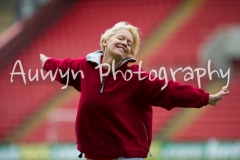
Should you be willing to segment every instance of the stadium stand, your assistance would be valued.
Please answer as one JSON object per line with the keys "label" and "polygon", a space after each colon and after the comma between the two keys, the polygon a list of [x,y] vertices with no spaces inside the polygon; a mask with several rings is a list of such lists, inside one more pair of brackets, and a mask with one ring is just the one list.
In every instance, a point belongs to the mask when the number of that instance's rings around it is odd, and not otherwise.
{"label": "stadium stand", "polygon": [[209,139],[230,140],[235,140],[239,139],[240,135],[240,118],[239,120],[240,111],[239,107],[237,104],[237,102],[239,98],[240,93],[239,88],[240,86],[239,81],[240,77],[240,73],[237,73],[237,77],[233,80],[229,89],[231,93],[226,99],[222,100],[219,106],[214,107],[210,107],[204,112],[194,121],[188,126],[184,129],[178,133],[177,132],[175,136],[173,139],[177,141],[204,141]]}
{"label": "stadium stand", "polygon": [[[145,0],[125,1],[91,0],[93,1],[74,1],[73,5],[66,5],[66,12],[62,12],[61,17],[44,22],[50,24],[41,29],[41,24],[38,23],[34,28],[42,31],[36,34],[34,30],[30,30],[24,38],[24,43],[21,43],[21,37],[17,42],[10,45],[12,48],[9,52],[10,56],[2,55],[1,60],[7,60],[6,66],[1,70],[0,81],[1,84],[0,141],[6,141],[13,132],[19,134],[19,138],[13,140],[20,142],[75,142],[74,126],[74,116],[73,111],[77,111],[78,100],[79,96],[77,92],[73,94],[67,94],[64,98],[59,96],[61,85],[48,79],[43,81],[40,76],[37,82],[28,80],[28,71],[31,69],[33,75],[36,69],[40,69],[39,57],[39,53],[43,53],[48,56],[61,58],[68,57],[73,58],[83,56],[92,51],[99,49],[99,39],[104,30],[120,20],[129,22],[139,27],[142,34],[142,41],[144,44],[149,35],[159,33],[152,33],[153,29],[158,25],[163,23],[166,18],[183,2],[179,0],[161,1],[149,1]],[[149,61],[149,68],[153,67],[170,66],[186,66],[197,67],[198,63],[198,57],[197,52],[199,45],[210,32],[218,25],[239,23],[240,2],[236,0],[223,1],[211,0],[204,2],[189,19],[185,19],[184,25],[180,26],[162,47],[147,57],[146,61]],[[184,130],[175,134],[173,140],[179,141],[194,140],[205,140],[211,138],[215,138],[231,140],[239,139],[240,135],[239,120],[239,110],[234,102],[236,102],[239,95],[239,85],[236,81],[240,79],[240,75],[231,82],[231,93],[217,108],[213,107],[208,109],[204,112]],[[181,113],[177,110],[167,111],[161,108],[154,107],[153,131],[154,137],[157,137],[167,125],[168,126],[174,117]],[[36,116],[38,110],[52,104],[49,102],[61,98],[66,99],[65,103],[52,105],[53,109],[48,113],[38,120],[34,127],[28,126],[27,132],[19,133],[22,124],[27,124],[30,118]],[[10,83],[10,74],[17,60],[21,60],[27,79],[25,86],[21,76],[14,76],[14,81]],[[49,116],[56,113],[62,113],[67,110],[73,117],[62,121],[50,119]],[[111,12],[118,12],[118,14],[108,14]],[[25,46],[23,47],[18,50],[18,46]],[[16,71],[20,71],[18,66]]]}
{"label": "stadium stand", "polygon": [[[39,57],[39,53],[44,53],[48,56],[61,58],[66,57],[76,57],[83,56],[99,48],[99,39],[101,34],[105,29],[110,27],[115,23],[121,20],[124,21],[128,21],[137,26],[141,29],[143,41],[155,25],[161,21],[178,5],[179,1],[177,0],[173,0],[168,2],[162,1],[154,1],[150,2],[145,0],[139,1],[124,1],[125,5],[123,8],[123,1],[76,1],[73,6],[69,7],[67,12],[57,21],[55,21],[39,35],[19,53],[13,59],[4,70],[1,79],[4,83],[2,90],[5,94],[1,105],[3,109],[1,122],[9,122],[5,125],[1,123],[1,141],[12,131],[18,127],[22,123],[27,121],[29,116],[34,115],[36,111],[51,99],[61,87],[59,84],[54,84],[47,81],[29,82],[27,79],[27,84],[23,86],[23,81],[21,77],[14,77],[13,83],[9,83],[9,75],[16,60],[21,60],[25,71],[29,71],[29,69],[35,70],[40,68]],[[29,130],[24,136],[28,137],[28,140],[35,141],[43,140],[45,135],[43,133],[47,125],[46,124],[42,124],[38,131],[33,134]],[[114,14],[114,18],[109,12],[114,12],[119,10],[119,14]],[[13,92],[8,90],[9,85],[16,90]],[[67,108],[72,105],[70,104],[60,107]],[[73,103],[76,100],[69,97],[65,97],[70,99]],[[59,122],[59,126],[65,126],[64,123]],[[65,141],[65,139],[60,138],[59,141]],[[6,126],[12,126],[11,128],[7,128]],[[61,133],[59,135],[65,135],[67,134]],[[2,116],[4,115],[13,115],[11,116]],[[74,135],[72,141],[75,141]],[[34,135],[34,139],[30,137]],[[107,4],[109,7],[105,7]],[[142,21],[143,18],[146,21]]]}
{"label": "stadium stand", "polygon": [[[199,9],[186,23],[185,25],[179,28],[177,32],[161,49],[156,51],[149,59],[153,67],[168,66],[185,66],[198,67],[199,63],[198,54],[198,49],[201,43],[206,37],[210,33],[218,26],[226,24],[231,25],[237,24],[240,22],[239,15],[240,8],[239,1],[216,1],[212,0],[205,3]],[[230,77],[233,79],[230,84],[230,88],[231,94],[225,99],[221,103],[218,107],[212,107],[208,109],[191,123],[189,125],[185,131],[185,129],[176,133],[172,140],[183,141],[196,141],[201,140],[201,141],[213,138],[221,140],[234,140],[239,139],[240,135],[239,118],[238,119],[239,111],[238,106],[236,103],[237,99],[240,95],[237,89],[240,85],[236,82],[239,80],[239,75]],[[236,72],[231,73],[235,75],[239,74],[239,70],[235,68]],[[203,85],[210,81],[203,80]]]}
{"label": "stadium stand", "polygon": [[214,0],[207,1],[195,11],[191,18],[187,19],[184,25],[180,26],[177,30],[175,34],[171,37],[169,39],[166,43],[160,50],[158,48],[149,58],[149,64],[156,67],[163,66],[185,66],[198,67],[199,64],[197,52],[198,52],[198,48],[201,43],[206,37],[210,33],[218,26],[224,24],[238,24],[240,20],[239,17],[239,10],[240,8],[239,1],[234,0],[226,1],[222,0],[218,1]]}

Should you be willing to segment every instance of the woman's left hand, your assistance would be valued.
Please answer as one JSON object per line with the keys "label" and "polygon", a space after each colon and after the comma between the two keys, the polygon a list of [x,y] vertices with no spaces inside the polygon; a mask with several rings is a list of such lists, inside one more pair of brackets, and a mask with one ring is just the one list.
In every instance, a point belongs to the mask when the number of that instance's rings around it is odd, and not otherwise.
{"label": "woman's left hand", "polygon": [[215,106],[218,105],[219,101],[222,99],[224,99],[222,98],[230,93],[230,92],[227,88],[223,88],[222,90],[215,94],[211,95],[209,95],[209,99],[208,104]]}
{"label": "woman's left hand", "polygon": [[44,69],[44,65],[46,61],[49,57],[47,57],[43,54],[40,54],[40,61],[42,65],[43,70]]}

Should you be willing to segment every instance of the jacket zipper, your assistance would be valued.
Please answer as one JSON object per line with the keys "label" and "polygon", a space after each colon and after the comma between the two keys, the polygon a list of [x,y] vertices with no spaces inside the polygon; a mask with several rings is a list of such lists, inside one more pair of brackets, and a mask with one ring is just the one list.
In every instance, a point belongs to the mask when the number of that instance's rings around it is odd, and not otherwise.
{"label": "jacket zipper", "polygon": [[105,83],[105,79],[107,78],[104,78],[101,85],[100,93],[103,93]]}
{"label": "jacket zipper", "polygon": [[146,127],[144,123],[142,122],[145,130],[147,142],[148,142],[148,135]]}
{"label": "jacket zipper", "polygon": [[[111,71],[103,80],[101,84],[100,93],[103,93],[105,85],[106,78],[113,72]],[[128,61],[127,59],[126,61],[122,63],[116,68],[114,69],[116,70]]]}
{"label": "jacket zipper", "polygon": [[[145,124],[142,122],[145,130],[147,142],[149,141],[148,136],[147,130]],[[152,153],[151,155],[150,151],[148,151],[149,156],[152,157]],[[149,148],[148,146],[149,150],[151,149]]]}
{"label": "jacket zipper", "polygon": [[[103,79],[100,91],[100,93],[104,93],[103,92],[105,86],[105,83],[107,78],[112,72],[112,71],[106,76],[107,77]],[[122,63],[116,68],[114,69],[116,70],[128,61],[129,61],[129,57],[128,59],[124,59],[126,60]],[[130,59],[131,61],[131,58]]]}

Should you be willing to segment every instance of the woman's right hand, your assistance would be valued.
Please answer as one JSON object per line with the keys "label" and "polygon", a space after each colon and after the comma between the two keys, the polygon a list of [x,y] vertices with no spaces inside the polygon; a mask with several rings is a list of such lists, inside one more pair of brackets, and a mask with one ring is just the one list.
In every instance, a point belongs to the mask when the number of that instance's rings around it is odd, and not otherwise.
{"label": "woman's right hand", "polygon": [[42,65],[43,70],[44,69],[44,65],[46,61],[49,57],[47,57],[43,54],[40,54],[40,61]]}

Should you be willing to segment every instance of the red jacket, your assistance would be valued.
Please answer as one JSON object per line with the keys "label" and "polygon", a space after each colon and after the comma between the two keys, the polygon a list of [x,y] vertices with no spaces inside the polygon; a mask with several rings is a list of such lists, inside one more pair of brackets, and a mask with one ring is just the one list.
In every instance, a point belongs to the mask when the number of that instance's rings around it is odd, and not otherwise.
{"label": "red jacket", "polygon": [[[108,158],[125,157],[147,157],[152,138],[152,110],[151,106],[160,106],[170,111],[173,107],[191,107],[198,108],[208,104],[209,94],[203,90],[195,88],[190,85],[182,85],[177,82],[169,81],[167,87],[161,91],[161,88],[165,85],[165,81],[157,79],[151,81],[148,73],[142,73],[140,77],[149,76],[141,81],[136,73],[129,81],[124,80],[121,73],[118,73],[115,81],[111,73],[106,77],[104,84],[101,83],[99,69],[94,68],[100,64],[103,51],[96,51],[83,58],[73,59],[66,59],[60,60],[53,58],[47,60],[44,65],[44,69],[48,71],[51,70],[55,72],[59,67],[63,72],[72,69],[76,73],[81,70],[84,76],[83,78],[80,74],[74,79],[71,75],[69,81],[69,85],[81,92],[77,115],[75,128],[77,140],[78,150],[86,154],[95,156]],[[117,69],[124,73],[128,71],[136,72],[140,69],[138,65],[133,65],[129,67],[127,63],[135,60],[132,57],[123,61],[122,65]],[[66,78],[61,78],[58,73],[56,80],[66,85]],[[103,89],[101,94],[101,88]]]}

